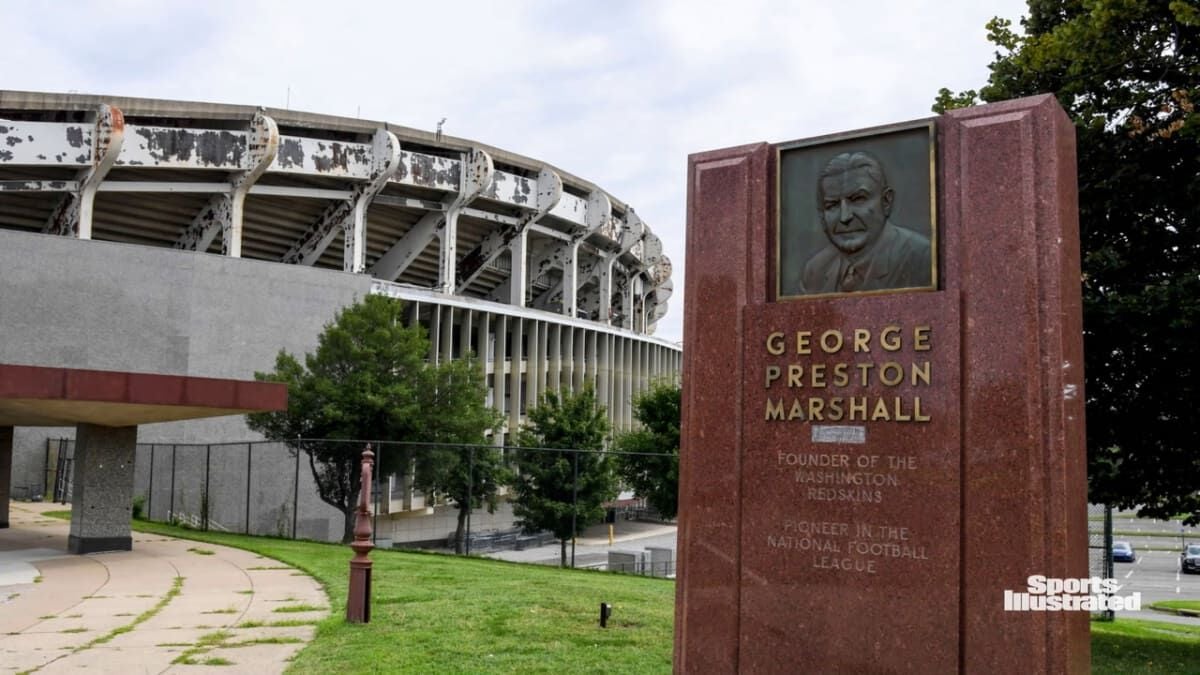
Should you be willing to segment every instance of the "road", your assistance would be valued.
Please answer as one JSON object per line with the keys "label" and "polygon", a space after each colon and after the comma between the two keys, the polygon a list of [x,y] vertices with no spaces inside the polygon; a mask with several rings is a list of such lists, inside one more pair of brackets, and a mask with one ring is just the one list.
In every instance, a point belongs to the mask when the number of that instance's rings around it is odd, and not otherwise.
{"label": "road", "polygon": [[[1120,595],[1141,591],[1143,608],[1155,602],[1167,600],[1200,600],[1200,575],[1180,573],[1180,556],[1184,543],[1200,543],[1200,528],[1182,526],[1179,522],[1136,518],[1132,512],[1119,512],[1113,516],[1114,541],[1127,541],[1134,547],[1137,559],[1135,563],[1113,562],[1113,576],[1123,585]],[[1145,609],[1140,612],[1121,612],[1120,616],[1177,622],[1200,626],[1200,618],[1180,617]]]}

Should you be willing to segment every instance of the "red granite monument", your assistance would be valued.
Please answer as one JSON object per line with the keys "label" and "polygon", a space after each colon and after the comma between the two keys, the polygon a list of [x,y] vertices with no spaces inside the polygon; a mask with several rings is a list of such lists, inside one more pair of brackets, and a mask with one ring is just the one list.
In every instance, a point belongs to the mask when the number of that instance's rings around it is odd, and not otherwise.
{"label": "red granite monument", "polygon": [[1080,281],[1074,128],[1052,96],[1041,96],[955,111],[934,119],[782,144],[758,144],[692,155],[689,166],[680,537],[675,669],[682,673],[967,672],[1077,673],[1089,670],[1088,614],[1004,611],[1004,590],[1024,591],[1029,575],[1078,579],[1088,575]]}

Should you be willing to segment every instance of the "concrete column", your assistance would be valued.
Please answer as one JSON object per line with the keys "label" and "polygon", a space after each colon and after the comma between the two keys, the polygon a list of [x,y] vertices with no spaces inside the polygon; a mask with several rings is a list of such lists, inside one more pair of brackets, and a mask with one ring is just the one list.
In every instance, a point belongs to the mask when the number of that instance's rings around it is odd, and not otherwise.
{"label": "concrete column", "polygon": [[442,317],[440,329],[440,362],[447,362],[452,360],[453,356],[453,336],[455,308],[451,306],[445,306],[441,310]]}
{"label": "concrete column", "polygon": [[561,385],[567,392],[573,392],[577,391],[575,383],[574,375],[576,367],[575,346],[577,338],[577,333],[580,329],[574,326],[566,326],[565,331],[563,351],[563,372],[561,378],[562,383]]}
{"label": "concrete column", "polygon": [[11,471],[13,448],[14,430],[13,426],[0,426],[0,529],[9,528],[9,503],[11,496]]}
{"label": "concrete column", "polygon": [[548,377],[547,373],[549,360],[550,338],[549,325],[545,322],[537,321],[538,331],[538,368],[537,372],[538,396],[542,396],[548,387]]}
{"label": "concrete column", "polygon": [[428,331],[429,345],[429,359],[430,363],[437,365],[440,361],[441,331],[442,321],[442,308],[435,304],[431,308],[430,323]]}
{"label": "concrete column", "polygon": [[555,323],[550,329],[548,358],[549,362],[549,371],[547,381],[548,389],[558,392],[562,386],[562,373],[563,361],[562,357],[563,325]]}
{"label": "concrete column", "polygon": [[68,547],[70,552],[82,554],[103,551],[131,550],[131,507],[134,477],[134,461],[138,427],[107,427],[82,423],[77,425],[73,472],[72,516]]}
{"label": "concrete column", "polygon": [[[470,310],[462,309],[460,315],[459,338],[459,353],[461,358],[466,358],[467,355],[473,351],[471,347],[471,340],[473,336],[473,320],[474,312]],[[481,370],[484,366],[482,359],[485,358],[482,351],[475,351],[474,353],[477,359],[480,359]]]}
{"label": "concrete column", "polygon": [[604,333],[599,340],[596,357],[597,361],[597,383],[596,388],[597,398],[608,410],[612,411],[610,396],[610,386],[612,370],[609,355],[610,336]]}
{"label": "concrete column", "polygon": [[523,230],[510,241],[510,287],[509,304],[518,307],[526,307],[526,292],[529,281],[528,274],[528,232]]}
{"label": "concrete column", "polygon": [[521,401],[524,393],[521,386],[524,376],[522,369],[526,357],[524,331],[524,319],[513,317],[510,322],[510,345],[511,351],[509,379],[509,397],[510,402],[509,417],[509,429],[514,432],[520,427],[521,415]]}
{"label": "concrete column", "polygon": [[540,351],[538,322],[534,320],[526,321],[527,336],[526,341],[527,347],[524,354],[525,374],[525,401],[527,410],[537,405],[540,394],[538,375],[539,362],[538,355]]}
{"label": "concrete column", "polygon": [[[508,317],[502,314],[495,317],[495,332],[493,378],[495,408],[502,413],[507,413],[506,400],[507,380],[508,376],[506,355],[508,336]],[[506,433],[516,432],[516,426],[506,427]]]}

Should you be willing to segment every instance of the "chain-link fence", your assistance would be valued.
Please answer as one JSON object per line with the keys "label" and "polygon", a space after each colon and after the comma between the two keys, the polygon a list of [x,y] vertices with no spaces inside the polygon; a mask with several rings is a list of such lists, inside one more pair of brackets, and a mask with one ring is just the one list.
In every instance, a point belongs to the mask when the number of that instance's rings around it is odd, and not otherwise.
{"label": "chain-link fence", "polygon": [[[570,519],[570,528],[560,522],[559,531],[579,533],[598,522],[664,521],[658,513],[641,498],[606,499],[599,509],[587,490],[594,489],[596,458],[614,459],[616,452],[507,446],[372,442],[376,469],[371,489],[375,544],[380,547],[439,549],[474,555],[559,545],[560,541],[551,531],[527,531],[514,509],[515,494],[509,479],[522,463],[560,464],[548,507]],[[357,503],[359,462],[366,442],[298,439],[294,442],[257,442],[206,444],[138,444],[135,453],[133,507],[137,517],[199,529],[334,542],[342,540],[353,524],[353,511]],[[52,438],[46,449],[47,494],[64,503],[70,502],[74,440]],[[598,564],[592,557],[578,565],[665,576],[674,575],[673,560],[667,565],[660,556],[653,562]],[[570,565],[576,566],[573,536],[568,542]],[[473,504],[475,508],[462,510],[459,504]],[[329,503],[342,503],[346,512]]]}

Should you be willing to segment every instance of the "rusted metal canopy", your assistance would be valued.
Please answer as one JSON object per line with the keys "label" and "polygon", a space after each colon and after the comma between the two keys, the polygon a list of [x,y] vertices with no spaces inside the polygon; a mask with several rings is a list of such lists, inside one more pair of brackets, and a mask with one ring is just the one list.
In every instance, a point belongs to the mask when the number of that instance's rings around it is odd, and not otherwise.
{"label": "rusted metal canopy", "polygon": [[0,364],[0,426],[69,426],[81,423],[115,427],[286,409],[287,403],[286,385],[276,383],[157,374]]}

